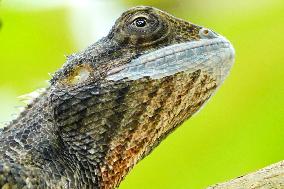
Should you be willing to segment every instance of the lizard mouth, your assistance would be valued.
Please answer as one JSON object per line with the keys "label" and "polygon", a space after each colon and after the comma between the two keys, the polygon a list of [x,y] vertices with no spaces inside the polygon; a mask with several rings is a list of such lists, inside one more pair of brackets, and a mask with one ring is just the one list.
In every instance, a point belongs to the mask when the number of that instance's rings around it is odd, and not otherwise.
{"label": "lizard mouth", "polygon": [[122,66],[114,71],[110,70],[106,79],[116,81],[124,79],[131,80],[136,80],[145,77],[149,77],[153,79],[158,79],[176,74],[176,73],[185,72],[191,73],[200,70],[204,71],[215,77],[217,82],[223,82],[230,70],[234,62],[235,52],[233,47],[227,39],[219,35],[218,37],[210,39],[205,39],[177,44],[162,48],[147,54],[141,56],[127,64]]}

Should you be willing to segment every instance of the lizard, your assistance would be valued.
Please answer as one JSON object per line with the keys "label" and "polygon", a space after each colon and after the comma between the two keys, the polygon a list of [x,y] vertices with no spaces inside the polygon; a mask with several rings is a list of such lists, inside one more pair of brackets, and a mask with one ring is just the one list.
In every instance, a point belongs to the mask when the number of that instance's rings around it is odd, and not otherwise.
{"label": "lizard", "polygon": [[175,17],[157,8],[146,6],[138,6],[127,10],[119,17],[107,35],[82,51],[70,55],[61,68],[54,73],[49,85],[44,92],[32,101],[18,117],[10,122],[0,133],[0,185],[1,189],[16,188],[78,188],[111,189],[118,187],[121,182],[133,167],[156,147],[172,132],[201,108],[215,92],[227,76],[234,62],[235,52],[233,47],[227,39],[212,30]]}

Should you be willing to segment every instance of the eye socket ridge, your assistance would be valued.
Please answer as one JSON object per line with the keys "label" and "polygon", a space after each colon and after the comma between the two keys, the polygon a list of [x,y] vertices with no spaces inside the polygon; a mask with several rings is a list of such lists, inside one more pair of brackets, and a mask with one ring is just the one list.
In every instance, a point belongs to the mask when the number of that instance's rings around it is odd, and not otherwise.
{"label": "eye socket ridge", "polygon": [[136,46],[146,46],[157,42],[158,41],[165,39],[168,35],[170,31],[168,27],[168,21],[165,19],[161,18],[157,15],[152,13],[144,13],[138,12],[140,13],[126,15],[128,16],[124,18],[124,22],[121,22],[121,28],[118,32],[122,35],[118,35],[119,39],[125,43],[133,44]]}

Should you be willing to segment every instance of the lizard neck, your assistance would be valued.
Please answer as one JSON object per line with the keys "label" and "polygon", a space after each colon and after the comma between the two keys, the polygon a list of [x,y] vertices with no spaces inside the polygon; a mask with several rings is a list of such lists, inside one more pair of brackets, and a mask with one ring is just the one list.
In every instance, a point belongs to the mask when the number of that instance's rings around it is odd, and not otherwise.
{"label": "lizard neck", "polygon": [[[199,109],[210,96],[216,88],[216,84],[213,79],[199,70],[193,73],[182,73],[157,80],[149,78],[143,78],[139,80],[110,84],[105,89],[103,84],[92,88],[88,87],[80,94],[73,95],[68,97],[72,92],[67,92],[61,95],[66,97],[58,97],[53,99],[65,99],[64,102],[55,100],[55,119],[68,152],[74,159],[74,163],[80,165],[80,172],[86,174],[77,178],[85,178],[85,183],[96,183],[97,187],[106,189],[113,188],[119,185],[122,180],[132,168],[140,160],[151,152],[153,148],[175,128]],[[96,93],[97,89],[101,93]],[[89,96],[91,93],[96,95]]]}
{"label": "lizard neck", "polygon": [[[134,166],[136,164],[147,155],[171,132],[184,121],[196,112],[210,96],[216,88],[216,85],[212,79],[205,74],[199,71],[197,71],[191,74],[182,73],[159,80],[148,80],[148,86],[136,96],[131,96],[132,99],[129,107],[133,106],[136,102],[141,104],[139,106],[130,110],[128,115],[124,113],[125,124],[120,127],[116,135],[110,143],[108,152],[104,159],[104,163],[101,168],[102,176],[103,188],[114,188],[118,186],[123,179]],[[135,83],[136,87],[139,88],[139,84]],[[208,89],[204,92],[204,87]]]}

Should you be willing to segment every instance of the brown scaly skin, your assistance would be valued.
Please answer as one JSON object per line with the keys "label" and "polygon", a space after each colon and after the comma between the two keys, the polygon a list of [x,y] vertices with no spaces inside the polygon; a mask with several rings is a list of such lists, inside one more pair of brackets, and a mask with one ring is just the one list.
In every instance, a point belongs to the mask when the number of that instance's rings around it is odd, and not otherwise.
{"label": "brown scaly skin", "polygon": [[[189,73],[181,72],[158,79],[145,77],[135,80],[126,79],[115,81],[107,80],[108,71],[127,64],[132,60],[142,55],[173,44],[191,41],[196,41],[200,39],[199,31],[202,27],[192,24],[150,7],[135,7],[123,13],[107,36],[80,53],[74,54],[69,57],[63,68],[56,72],[49,88],[39,97],[32,102],[18,118],[5,127],[0,136],[0,187],[7,188],[79,188],[110,189],[117,187],[122,180],[137,162],[147,155],[175,128],[197,111],[212,94],[218,85],[215,79],[201,69]],[[137,27],[137,18],[146,18],[148,26]],[[86,78],[77,76],[85,72]]]}

